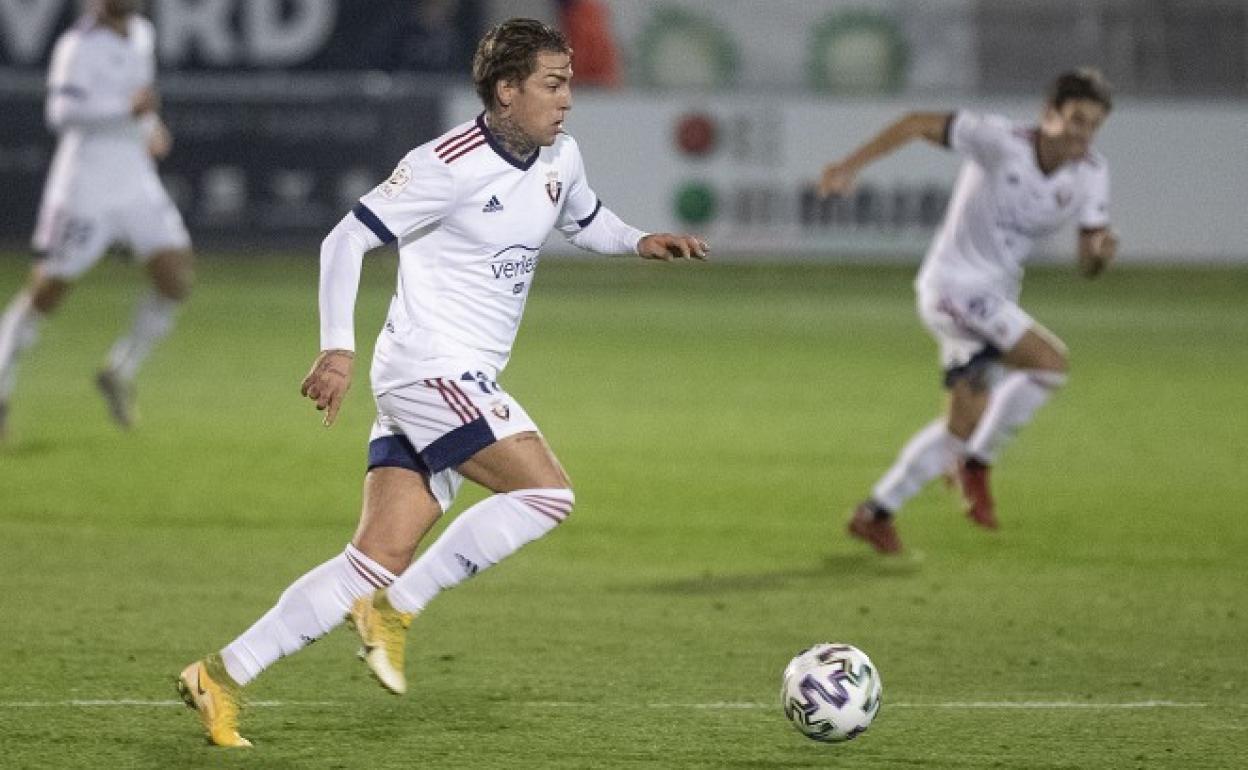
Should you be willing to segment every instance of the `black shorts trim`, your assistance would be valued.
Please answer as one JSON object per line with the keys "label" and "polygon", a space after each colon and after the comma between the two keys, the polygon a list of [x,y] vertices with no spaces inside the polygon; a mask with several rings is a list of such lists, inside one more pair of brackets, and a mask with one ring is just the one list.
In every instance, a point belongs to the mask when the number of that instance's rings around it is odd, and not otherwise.
{"label": "black shorts trim", "polygon": [[391,435],[377,438],[371,441],[368,448],[368,470],[380,467],[394,467],[405,468],[427,476],[431,473],[415,448],[404,435]]}
{"label": "black shorts trim", "polygon": [[447,468],[457,466],[497,440],[487,421],[481,416],[442,436],[419,453],[430,472],[437,473]]}
{"label": "black shorts trim", "polygon": [[944,373],[943,384],[946,389],[951,388],[957,381],[979,376],[990,366],[1002,357],[1002,351],[990,344],[986,344],[983,349],[974,354],[965,364],[947,369]]}

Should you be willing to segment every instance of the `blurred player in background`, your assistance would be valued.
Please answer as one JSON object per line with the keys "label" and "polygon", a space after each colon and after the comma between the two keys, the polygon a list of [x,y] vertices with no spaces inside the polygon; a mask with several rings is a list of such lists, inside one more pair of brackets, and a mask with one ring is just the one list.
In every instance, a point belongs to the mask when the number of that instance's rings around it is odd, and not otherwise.
{"label": "blurred player in background", "polygon": [[971,112],[906,114],[846,157],[825,167],[818,188],[823,196],[847,193],[862,168],[917,138],[948,147],[965,157],[943,224],[929,248],[915,282],[919,315],[938,343],[949,396],[948,413],[927,425],[908,441],[897,460],[853,513],[848,531],[884,554],[902,550],[892,518],[931,479],[955,468],[971,521],[990,530],[998,526],[989,485],[989,469],[1003,446],[1067,380],[1067,352],[1062,342],[1018,306],[1024,263],[1036,240],[1056,231],[1074,218],[1079,223],[1078,262],[1084,276],[1097,276],[1114,257],[1117,243],[1108,222],[1108,170],[1105,158],[1090,147],[1112,106],[1108,84],[1096,70],[1083,69],[1060,75],[1052,85],[1038,126],[1019,125],[1002,117]]}
{"label": "blurred player in background", "polygon": [[[321,253],[320,304],[321,349],[301,390],[326,413],[325,425],[333,423],[351,381],[355,347],[353,315],[363,256],[371,249],[397,241],[400,257],[398,287],[376,346],[370,375],[378,414],[371,433],[360,526],[344,552],[296,580],[268,613],[220,652],[188,666],[179,677],[179,691],[198,712],[213,744],[250,746],[236,731],[241,689],[272,663],[326,634],[348,615],[362,641],[367,664],[384,687],[399,694],[407,689],[403,667],[406,628],[431,599],[551,531],[570,514],[574,500],[570,479],[528,413],[497,381],[511,351],[544,240],[555,227],[579,247],[605,254],[635,254],[648,259],[705,258],[707,244],[689,235],[647,234],[626,224],[602,204],[588,184],[577,143],[562,130],[570,106],[571,50],[563,34],[538,21],[515,18],[492,29],[480,42],[473,62],[473,78],[485,112],[408,153],[388,180],[366,195],[324,240]],[[420,540],[450,506],[464,476],[495,493],[464,511],[415,562],[411,561]]]}
{"label": "blurred player in background", "polygon": [[116,341],[95,381],[115,422],[126,429],[134,422],[133,383],[137,371],[157,343],[171,331],[177,308],[190,292],[193,265],[190,239],[178,212],[159,180],[155,162],[169,153],[172,138],[159,116],[159,98],[156,89],[153,24],[137,14],[138,0],[90,0],[87,13],[57,40],[50,63],[46,118],[60,137],[44,191],[32,244],[42,257],[34,266],[28,284],[10,302],[0,320],[0,434],[2,438],[19,355],[35,343],[42,320],[59,306],[73,282],[90,269],[113,243],[125,244],[146,267],[153,289],[141,299],[128,332]]}

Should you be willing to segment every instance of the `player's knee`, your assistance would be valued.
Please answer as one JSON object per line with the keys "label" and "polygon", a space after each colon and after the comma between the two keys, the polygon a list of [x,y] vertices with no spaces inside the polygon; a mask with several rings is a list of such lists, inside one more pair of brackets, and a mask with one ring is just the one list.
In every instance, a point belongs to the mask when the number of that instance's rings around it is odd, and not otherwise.
{"label": "player's knee", "polygon": [[167,252],[157,255],[152,262],[151,276],[155,290],[166,298],[180,302],[186,300],[190,295],[195,279],[192,257],[186,252]]}
{"label": "player's knee", "polygon": [[61,304],[69,290],[70,284],[61,280],[44,278],[37,280],[31,290],[31,304],[33,308],[43,315],[48,315],[55,311]]}

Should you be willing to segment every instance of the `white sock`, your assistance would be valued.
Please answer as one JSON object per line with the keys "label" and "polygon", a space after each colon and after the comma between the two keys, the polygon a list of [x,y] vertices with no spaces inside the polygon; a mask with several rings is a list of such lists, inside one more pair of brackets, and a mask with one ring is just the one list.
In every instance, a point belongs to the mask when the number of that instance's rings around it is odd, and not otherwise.
{"label": "white sock", "polygon": [[571,489],[554,488],[550,489],[525,489],[492,496],[471,507],[458,516],[426,551],[396,579],[386,593],[392,606],[403,612],[419,612],[439,593],[490,567],[528,543],[546,534],[569,515],[574,503],[574,495]]}
{"label": "white sock", "polygon": [[990,465],[994,462],[999,451],[1018,431],[1032,419],[1035,413],[1067,380],[1066,373],[1047,370],[1018,370],[1008,374],[999,385],[994,388],[987,407],[979,423],[967,444],[967,455]]}
{"label": "white sock", "polygon": [[22,290],[11,301],[0,318],[0,401],[7,401],[15,386],[17,361],[21,353],[37,341],[39,328],[45,316],[33,306],[33,298],[29,290]]}
{"label": "white sock", "polygon": [[143,361],[148,357],[155,345],[169,333],[173,327],[175,314],[181,302],[151,291],[141,300],[136,308],[129,333],[116,341],[108,356],[108,368],[126,382],[132,381]]}
{"label": "white sock", "polygon": [[919,431],[906,443],[892,467],[885,473],[872,490],[872,499],[876,504],[894,514],[930,481],[946,470],[954,467],[965,448],[965,442],[948,431],[946,419],[942,417],[933,421]]}
{"label": "white sock", "polygon": [[240,685],[245,685],[278,659],[298,651],[342,623],[355,599],[372,593],[392,583],[396,576],[349,544],[343,553],[315,568],[298,579],[285,590],[274,607],[235,640],[220,651],[227,672]]}

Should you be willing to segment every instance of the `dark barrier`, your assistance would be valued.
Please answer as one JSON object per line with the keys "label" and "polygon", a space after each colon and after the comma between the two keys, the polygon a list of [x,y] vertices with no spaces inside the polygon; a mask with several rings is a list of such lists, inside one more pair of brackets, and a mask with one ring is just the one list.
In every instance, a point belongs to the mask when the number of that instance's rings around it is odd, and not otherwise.
{"label": "dark barrier", "polygon": [[[385,179],[405,152],[436,135],[443,125],[441,83],[373,74],[337,76],[285,75],[223,77],[180,75],[163,79],[164,116],[174,136],[174,151],[160,169],[198,245],[228,248],[314,245],[361,194]],[[0,241],[14,247],[28,240],[55,140],[42,123],[43,91],[37,79],[0,84],[6,115],[0,123],[0,205],[6,213],[0,220]]]}

